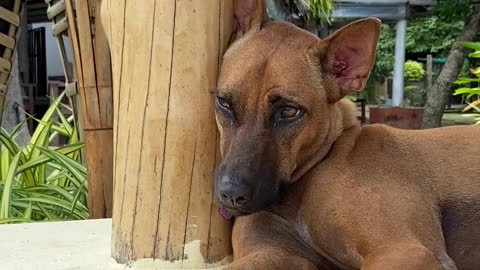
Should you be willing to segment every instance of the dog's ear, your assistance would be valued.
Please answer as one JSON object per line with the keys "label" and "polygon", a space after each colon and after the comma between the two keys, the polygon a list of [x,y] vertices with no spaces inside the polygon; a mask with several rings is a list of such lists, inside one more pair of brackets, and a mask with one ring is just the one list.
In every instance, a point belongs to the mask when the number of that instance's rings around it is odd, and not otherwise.
{"label": "dog's ear", "polygon": [[235,40],[245,35],[246,33],[260,30],[261,25],[267,18],[266,13],[266,9],[263,0],[234,0],[234,7],[235,23],[234,27],[233,40]]}
{"label": "dog's ear", "polygon": [[366,84],[375,60],[375,56],[376,46],[379,38],[381,21],[372,17],[354,22],[340,29],[325,39],[320,42],[320,62],[326,73],[325,77],[327,82],[334,82],[335,85],[327,85],[327,95],[329,102],[336,102],[345,96],[362,89]]}

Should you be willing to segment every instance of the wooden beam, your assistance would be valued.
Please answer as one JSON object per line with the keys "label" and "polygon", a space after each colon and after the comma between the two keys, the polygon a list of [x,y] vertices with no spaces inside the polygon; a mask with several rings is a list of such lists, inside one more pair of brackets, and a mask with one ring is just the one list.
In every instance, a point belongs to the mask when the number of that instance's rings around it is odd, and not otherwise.
{"label": "wooden beam", "polygon": [[4,20],[11,24],[18,27],[20,22],[20,18],[19,14],[11,11],[7,9],[2,6],[0,6],[0,19]]}
{"label": "wooden beam", "polygon": [[56,36],[63,32],[67,30],[68,28],[67,18],[65,17],[63,18],[57,22],[55,22],[52,26],[52,32],[54,36]]}
{"label": "wooden beam", "polygon": [[4,58],[0,58],[0,72],[7,74],[9,74],[11,69],[11,62],[8,60]]}
{"label": "wooden beam", "polygon": [[13,37],[6,35],[2,33],[0,33],[0,44],[10,49],[13,49],[15,46],[15,39]]}
{"label": "wooden beam", "polygon": [[62,0],[53,5],[48,7],[47,12],[48,19],[51,20],[56,16],[60,14],[61,12],[65,11],[65,4],[64,0]]}
{"label": "wooden beam", "polygon": [[219,215],[213,199],[213,176],[217,153],[217,134],[214,116],[214,98],[212,91],[216,85],[218,66],[232,29],[233,8],[231,0],[192,1],[170,0],[161,1],[149,0],[107,0],[102,7],[101,19],[106,27],[111,49],[114,93],[114,145],[114,199],[112,245],[112,256],[121,263],[136,261],[155,269],[177,268],[202,269],[227,263],[231,254],[230,236],[231,224]]}

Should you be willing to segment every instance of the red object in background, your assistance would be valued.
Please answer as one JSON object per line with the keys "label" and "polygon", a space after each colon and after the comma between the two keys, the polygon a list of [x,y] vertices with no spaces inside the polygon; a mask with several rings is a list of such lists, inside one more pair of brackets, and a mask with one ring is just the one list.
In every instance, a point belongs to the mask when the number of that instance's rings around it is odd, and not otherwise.
{"label": "red object in background", "polygon": [[379,123],[388,125],[394,127],[404,129],[421,129],[422,120],[424,109],[422,108],[404,108],[398,107],[388,108],[374,107],[370,107],[370,124]]}

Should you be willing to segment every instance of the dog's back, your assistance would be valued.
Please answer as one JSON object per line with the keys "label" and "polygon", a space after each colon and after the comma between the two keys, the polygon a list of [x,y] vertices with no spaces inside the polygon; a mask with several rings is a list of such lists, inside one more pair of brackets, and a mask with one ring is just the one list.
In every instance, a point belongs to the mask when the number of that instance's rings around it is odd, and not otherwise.
{"label": "dog's back", "polygon": [[383,125],[372,125],[362,128],[356,146],[362,156],[363,160],[367,159],[393,170],[392,173],[399,173],[417,181],[424,178],[425,188],[434,188],[439,200],[450,200],[475,197],[480,199],[480,180],[475,181],[475,174],[477,170],[480,139],[480,126],[455,126],[423,130],[405,130],[393,128]]}
{"label": "dog's back", "polygon": [[436,208],[440,211],[443,231],[448,254],[454,261],[459,269],[478,269],[480,265],[480,181],[478,175],[478,168],[480,137],[480,126],[455,126],[424,130],[402,130],[380,125],[372,125],[362,128],[354,149],[352,160],[357,160],[369,168],[371,174],[378,174],[377,179],[386,178],[406,179],[408,185],[413,184],[429,197],[431,196]]}
{"label": "dog's back", "polygon": [[[415,146],[423,155],[419,157],[411,157],[418,162],[422,162],[422,157],[431,157],[425,160],[425,164],[419,168],[427,172],[438,195],[442,219],[442,225],[448,254],[457,264],[458,269],[479,269],[480,265],[480,180],[478,174],[480,135],[480,126],[455,126],[414,132],[407,132],[405,138],[420,140]],[[410,133],[414,137],[409,137]]]}

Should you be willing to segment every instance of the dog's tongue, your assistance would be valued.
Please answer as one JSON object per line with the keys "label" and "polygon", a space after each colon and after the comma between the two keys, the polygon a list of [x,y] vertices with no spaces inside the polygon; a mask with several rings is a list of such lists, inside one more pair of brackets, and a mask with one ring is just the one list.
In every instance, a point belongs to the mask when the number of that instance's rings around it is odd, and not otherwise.
{"label": "dog's tongue", "polygon": [[229,220],[232,218],[232,214],[230,213],[222,207],[219,208],[219,212],[223,217],[224,219]]}

